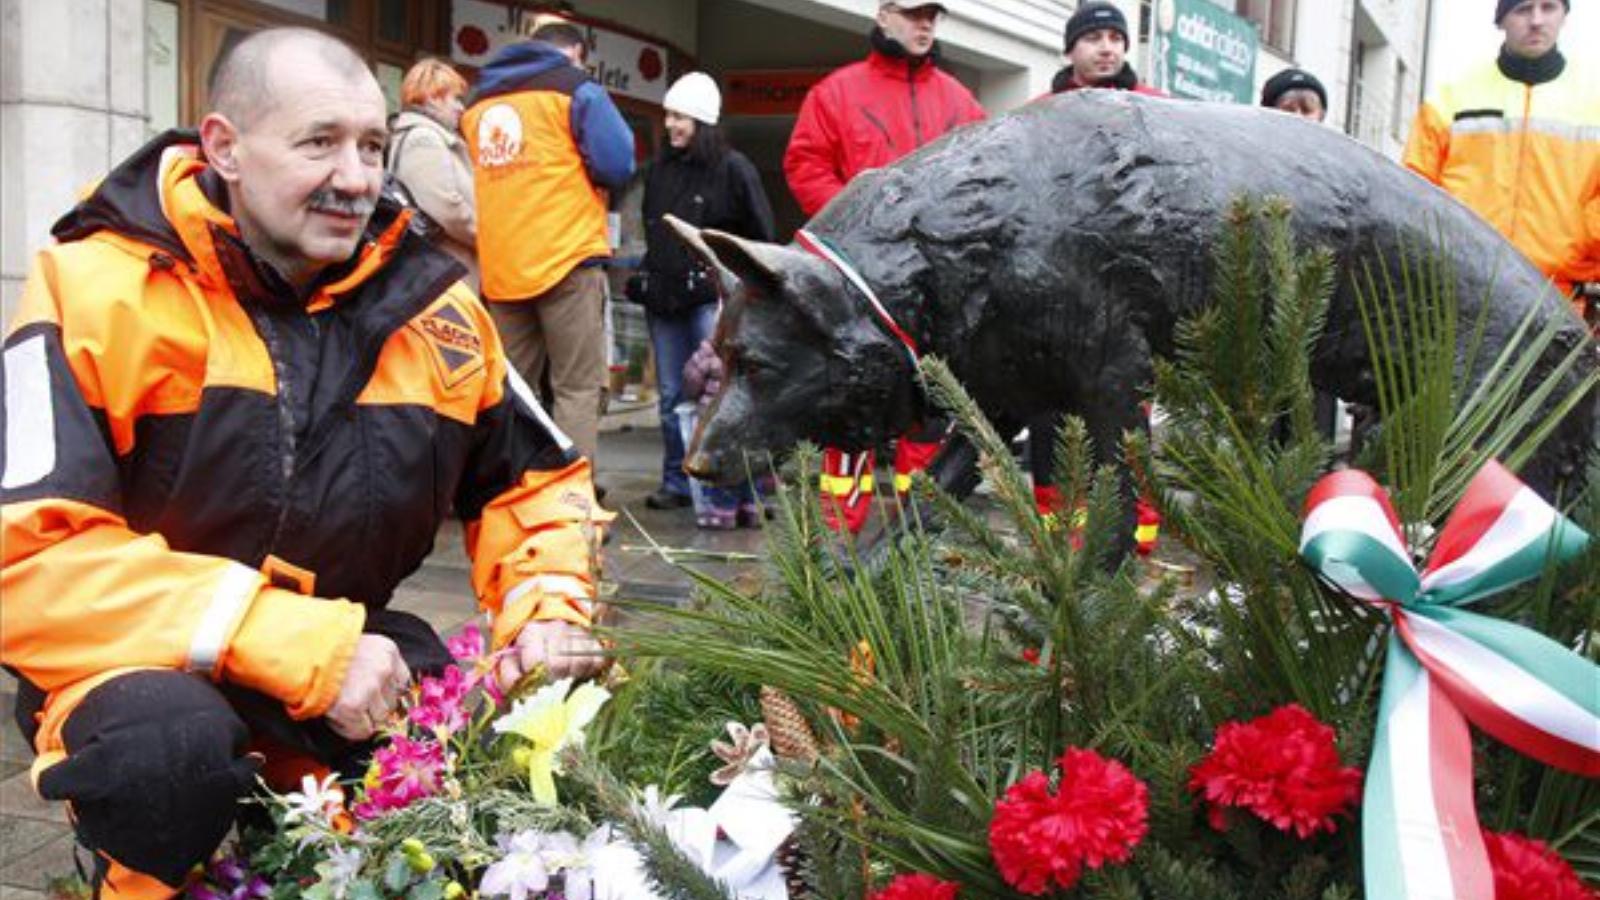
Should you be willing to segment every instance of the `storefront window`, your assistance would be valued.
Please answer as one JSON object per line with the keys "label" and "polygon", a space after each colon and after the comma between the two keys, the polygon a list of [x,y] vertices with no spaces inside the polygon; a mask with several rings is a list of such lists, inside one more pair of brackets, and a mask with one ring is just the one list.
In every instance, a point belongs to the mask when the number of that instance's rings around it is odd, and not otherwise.
{"label": "storefront window", "polygon": [[1236,0],[1235,6],[1236,14],[1255,23],[1259,26],[1262,43],[1292,56],[1296,0]]}
{"label": "storefront window", "polygon": [[255,0],[260,4],[273,7],[277,9],[324,21],[329,21],[328,10],[330,3],[326,0]]}
{"label": "storefront window", "polygon": [[375,67],[375,76],[385,97],[387,109],[390,114],[398,112],[401,106],[401,88],[405,71],[397,65],[384,62],[378,62]]}
{"label": "storefront window", "polygon": [[408,12],[408,3],[403,0],[379,0],[377,7],[376,25],[377,29],[376,36],[379,40],[397,44],[407,43],[411,36],[409,27],[411,18]]}

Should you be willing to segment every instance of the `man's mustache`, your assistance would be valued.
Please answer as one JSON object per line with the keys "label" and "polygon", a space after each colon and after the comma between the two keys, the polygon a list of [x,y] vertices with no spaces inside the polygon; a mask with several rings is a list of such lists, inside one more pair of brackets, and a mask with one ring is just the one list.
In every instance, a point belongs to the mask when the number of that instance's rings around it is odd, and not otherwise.
{"label": "man's mustache", "polygon": [[367,196],[346,194],[330,188],[324,188],[313,193],[308,200],[308,207],[314,211],[344,216],[367,218],[375,211],[375,201]]}

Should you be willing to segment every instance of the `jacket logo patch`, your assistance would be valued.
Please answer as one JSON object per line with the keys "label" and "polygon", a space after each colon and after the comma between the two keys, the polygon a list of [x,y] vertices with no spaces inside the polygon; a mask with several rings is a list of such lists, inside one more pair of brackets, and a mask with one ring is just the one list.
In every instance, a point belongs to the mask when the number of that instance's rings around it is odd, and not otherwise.
{"label": "jacket logo patch", "polygon": [[581,511],[586,517],[593,516],[593,505],[590,500],[577,491],[568,489],[563,491],[559,498],[563,504]]}
{"label": "jacket logo patch", "polygon": [[413,321],[413,327],[427,337],[442,379],[447,387],[453,388],[482,368],[483,360],[482,340],[474,328],[469,317],[452,301],[447,301],[428,314]]}
{"label": "jacket logo patch", "polygon": [[507,166],[517,161],[523,150],[524,140],[522,121],[514,107],[506,103],[497,103],[485,109],[478,121],[476,138],[478,165],[489,169]]}

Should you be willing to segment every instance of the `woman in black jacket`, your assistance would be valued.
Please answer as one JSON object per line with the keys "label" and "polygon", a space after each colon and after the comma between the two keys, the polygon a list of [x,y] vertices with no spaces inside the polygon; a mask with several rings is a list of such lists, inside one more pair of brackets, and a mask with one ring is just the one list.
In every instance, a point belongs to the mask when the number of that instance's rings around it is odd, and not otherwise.
{"label": "woman in black jacket", "polygon": [[655,360],[664,453],[661,487],[645,500],[654,509],[680,508],[691,504],[689,480],[682,469],[685,447],[674,408],[682,402],[682,369],[699,344],[711,334],[718,312],[715,275],[704,268],[662,220],[668,212],[691,224],[768,242],[775,240],[773,214],[755,166],[744,155],[730,148],[718,124],[722,97],[714,81],[705,73],[689,72],[672,85],[663,99],[668,145],[647,169],[643,206],[647,245],[642,274],[630,286],[630,295],[645,306]]}

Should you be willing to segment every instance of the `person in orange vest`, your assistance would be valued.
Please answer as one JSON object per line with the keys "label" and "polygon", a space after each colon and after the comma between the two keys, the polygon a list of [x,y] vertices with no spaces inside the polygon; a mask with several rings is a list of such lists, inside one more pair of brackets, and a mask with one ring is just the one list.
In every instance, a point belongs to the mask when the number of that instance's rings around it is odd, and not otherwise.
{"label": "person in orange vest", "polygon": [[478,248],[483,292],[512,362],[534,386],[549,382],[554,418],[586,457],[594,458],[606,371],[604,312],[607,284],[602,265],[611,255],[607,223],[607,191],[622,188],[634,172],[634,135],[606,91],[581,68],[587,48],[582,30],[569,22],[554,20],[539,26],[531,39],[502,48],[484,66],[461,123],[473,161],[478,213]]}
{"label": "person in orange vest", "polygon": [[[985,118],[982,107],[959,81],[938,68],[937,26],[947,12],[941,3],[903,3],[881,0],[870,39],[871,49],[866,59],[837,69],[812,88],[804,100],[782,164],[791,191],[808,217],[816,214],[860,172],[887,165],[958,126]],[[850,453],[827,447],[823,455],[821,481],[824,513],[831,528],[857,533],[866,521],[875,487],[871,450]],[[894,465],[896,490],[903,493],[913,472],[926,468],[940,447],[948,423],[933,420],[896,441]]]}
{"label": "person in orange vest", "polygon": [[1599,317],[1595,296],[1600,290],[1600,75],[1589,54],[1564,55],[1557,44],[1570,6],[1565,0],[1499,0],[1494,21],[1506,36],[1497,58],[1478,65],[1454,82],[1445,85],[1418,110],[1404,153],[1404,165],[1464,202],[1501,232],[1569,297],[1580,316]]}
{"label": "person in orange vest", "polygon": [[398,584],[426,559],[451,508],[465,523],[473,591],[492,619],[505,684],[542,665],[552,677],[592,675],[599,650],[588,629],[595,591],[593,542],[608,518],[594,501],[590,469],[509,366],[491,319],[462,279],[466,269],[411,227],[411,212],[384,192],[385,98],[362,57],[339,40],[309,29],[266,29],[243,40],[221,60],[198,131],[166,131],[122,163],[52,229],[57,243],[37,254],[4,343],[0,492],[0,663],[18,679],[17,720],[38,754],[31,773],[40,796],[67,803],[79,840],[93,851],[99,898],[173,898],[229,832],[261,766],[288,776],[330,768],[356,777],[415,674],[439,671],[451,656],[423,619],[386,608]]}

